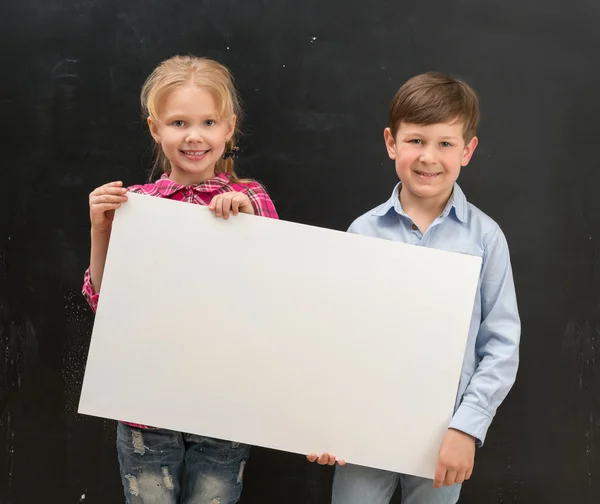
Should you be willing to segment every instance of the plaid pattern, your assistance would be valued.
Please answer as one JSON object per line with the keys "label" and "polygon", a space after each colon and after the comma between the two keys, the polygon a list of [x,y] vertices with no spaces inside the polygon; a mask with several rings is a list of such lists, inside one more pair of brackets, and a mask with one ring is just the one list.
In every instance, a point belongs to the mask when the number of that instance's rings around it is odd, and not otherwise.
{"label": "plaid pattern", "polygon": [[254,209],[255,214],[272,218],[278,218],[274,205],[262,185],[255,181],[243,182],[232,182],[229,174],[220,173],[213,178],[194,186],[183,186],[169,179],[166,173],[155,183],[128,187],[129,191],[137,193],[204,205],[208,205],[214,196],[227,192],[241,192],[247,195]]}
{"label": "plaid pattern", "polygon": [[[278,217],[275,207],[263,186],[257,182],[253,181],[244,182],[240,181],[236,182],[231,181],[230,173],[219,173],[215,177],[194,186],[187,186],[181,185],[169,179],[167,174],[163,174],[161,178],[154,183],[130,186],[127,191],[136,193],[208,206],[215,195],[227,192],[241,192],[247,195],[252,205],[256,215],[277,219]],[[91,282],[89,267],[84,273],[83,295],[94,312],[97,310],[99,295],[95,290]],[[133,427],[143,429],[152,427],[124,422]]]}

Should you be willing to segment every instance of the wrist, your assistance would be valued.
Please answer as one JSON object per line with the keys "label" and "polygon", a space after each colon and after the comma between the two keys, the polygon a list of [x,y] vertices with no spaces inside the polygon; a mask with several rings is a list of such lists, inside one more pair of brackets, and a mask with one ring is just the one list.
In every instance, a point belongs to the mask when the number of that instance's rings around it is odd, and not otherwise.
{"label": "wrist", "polygon": [[105,238],[110,237],[111,230],[111,226],[109,226],[105,228],[101,228],[92,225],[91,228],[91,234],[92,238],[96,237],[99,238]]}
{"label": "wrist", "polygon": [[453,428],[452,427],[447,430],[455,432],[470,440],[474,443],[477,441],[475,437],[465,432],[455,428]]}

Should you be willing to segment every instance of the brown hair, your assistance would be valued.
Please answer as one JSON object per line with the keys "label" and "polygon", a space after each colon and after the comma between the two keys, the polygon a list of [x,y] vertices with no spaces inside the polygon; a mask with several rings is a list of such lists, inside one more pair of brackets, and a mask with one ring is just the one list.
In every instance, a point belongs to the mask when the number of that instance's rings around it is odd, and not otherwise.
{"label": "brown hair", "polygon": [[[210,59],[197,57],[191,56],[175,56],[162,62],[151,74],[146,80],[142,88],[140,99],[144,116],[156,121],[159,115],[161,107],[168,95],[176,89],[191,83],[210,92],[215,100],[222,119],[229,119],[236,115],[237,119],[234,133],[230,140],[226,142],[225,151],[230,151],[235,147],[236,138],[239,133],[239,125],[242,113],[239,99],[231,72],[223,65]],[[150,175],[151,179],[161,173],[170,173],[171,169],[170,163],[158,144],[154,144],[155,154],[155,161]],[[215,173],[229,173],[234,181],[238,180],[234,167],[233,158],[219,159],[215,165]]]}
{"label": "brown hair", "polygon": [[476,135],[480,117],[478,98],[474,90],[464,81],[435,72],[428,72],[409,79],[398,91],[391,102],[389,117],[389,125],[393,135],[395,136],[402,122],[427,125],[458,120],[463,122],[463,134],[466,144]]}

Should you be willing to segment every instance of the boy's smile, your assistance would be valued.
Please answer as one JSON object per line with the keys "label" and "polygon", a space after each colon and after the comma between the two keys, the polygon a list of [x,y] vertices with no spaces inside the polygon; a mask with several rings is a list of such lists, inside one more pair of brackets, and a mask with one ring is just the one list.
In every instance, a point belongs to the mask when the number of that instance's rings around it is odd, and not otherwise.
{"label": "boy's smile", "polygon": [[402,183],[402,198],[412,205],[444,207],[452,192],[453,186],[460,173],[461,167],[467,165],[479,141],[474,137],[465,145],[462,120],[428,125],[411,124],[402,122],[394,138],[390,129],[386,128],[384,135],[389,157],[395,161],[396,171]]}
{"label": "boy's smile", "polygon": [[418,176],[424,180],[431,180],[436,177],[442,174],[442,172],[426,172],[422,170],[415,170],[415,172]]}

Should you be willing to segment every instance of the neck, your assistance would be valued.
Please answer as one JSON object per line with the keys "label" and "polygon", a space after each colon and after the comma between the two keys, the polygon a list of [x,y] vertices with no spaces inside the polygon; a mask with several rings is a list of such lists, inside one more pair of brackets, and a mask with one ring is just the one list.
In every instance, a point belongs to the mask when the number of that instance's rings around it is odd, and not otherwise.
{"label": "neck", "polygon": [[403,209],[406,214],[412,217],[419,216],[430,218],[432,221],[440,215],[443,211],[452,194],[453,188],[450,188],[449,191],[437,196],[434,198],[420,198],[414,195],[407,190],[402,190],[402,185],[400,185],[399,199]]}
{"label": "neck", "polygon": [[194,174],[188,173],[172,170],[168,178],[174,182],[178,184],[186,186],[190,186],[197,185],[210,179],[216,176],[214,170],[207,171],[201,174]]}

